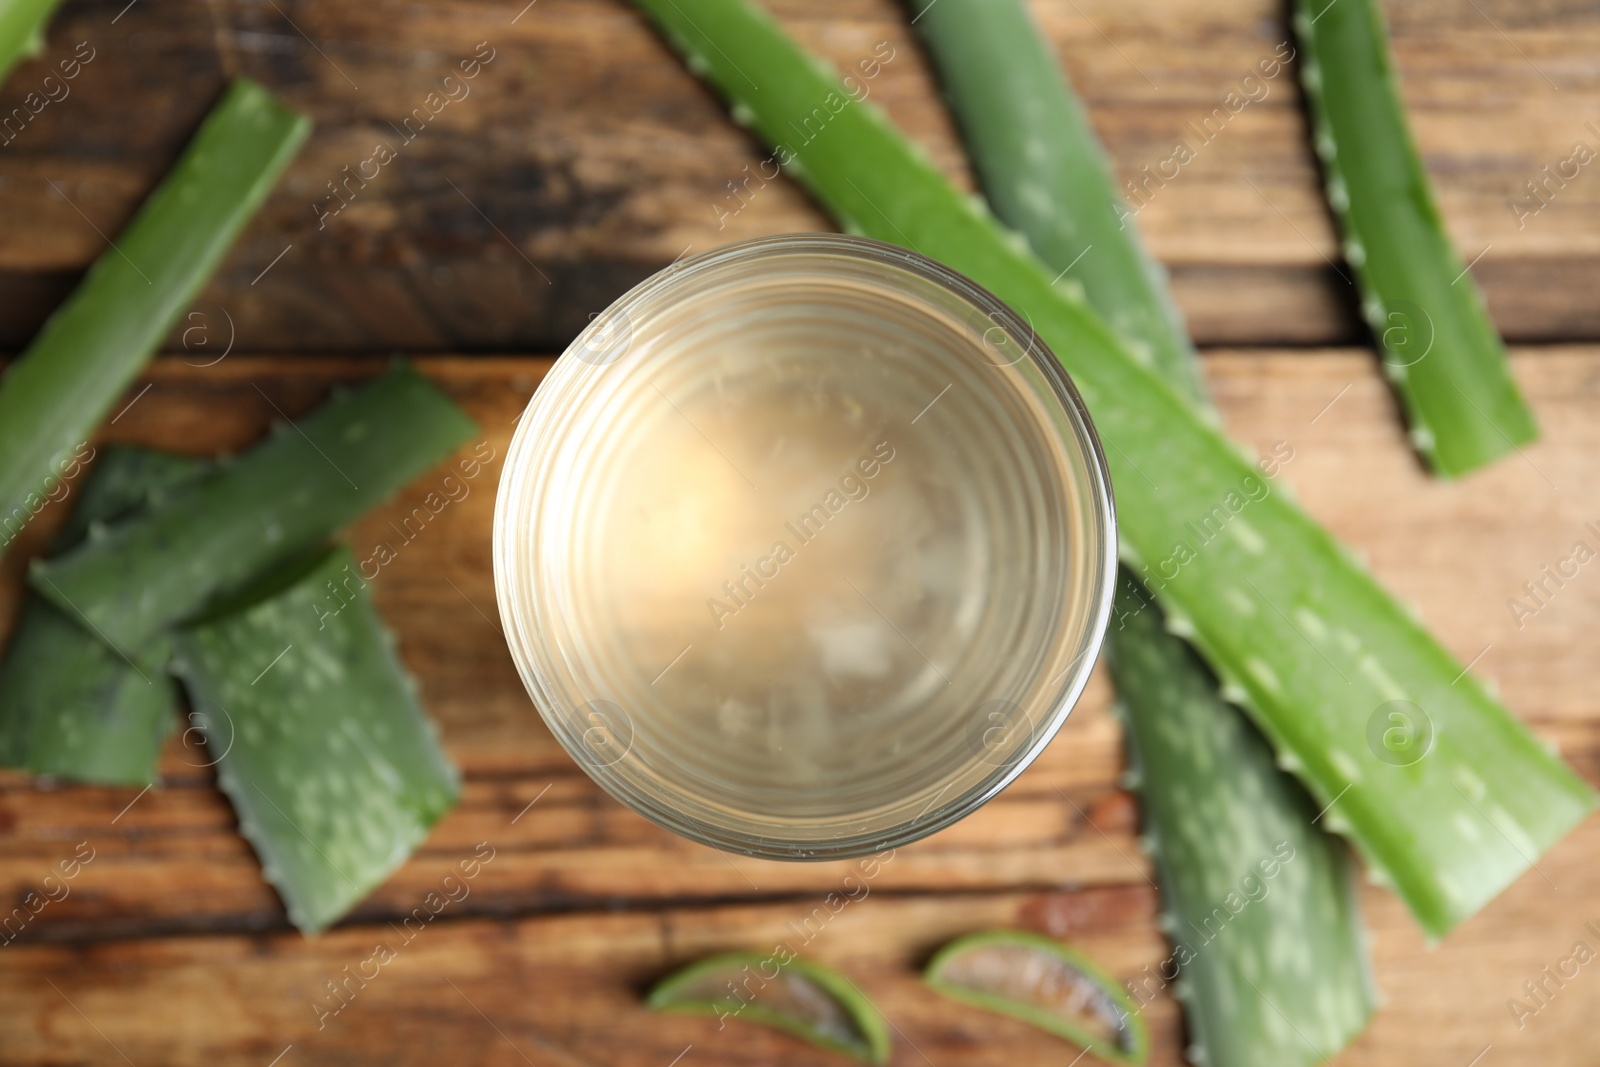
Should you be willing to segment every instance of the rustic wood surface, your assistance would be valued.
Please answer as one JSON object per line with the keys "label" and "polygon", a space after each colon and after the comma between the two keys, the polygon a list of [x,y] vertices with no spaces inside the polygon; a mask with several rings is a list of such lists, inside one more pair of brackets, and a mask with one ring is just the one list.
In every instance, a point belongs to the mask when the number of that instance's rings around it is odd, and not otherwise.
{"label": "rustic wood surface", "polygon": [[[18,350],[148,193],[232,74],[253,75],[315,117],[317,132],[105,437],[203,454],[249,446],[274,417],[255,386],[291,415],[313,408],[334,384],[374,374],[389,351],[452,352],[421,365],[472,412],[498,456],[549,361],[463,353],[553,352],[626,287],[681,254],[764,233],[831,228],[795,186],[774,181],[741,205],[726,190],[761,154],[620,0],[66,0],[42,58],[20,65],[0,91],[0,123],[83,41],[94,52],[63,97],[0,140],[0,351]],[[17,902],[84,841],[95,858],[14,942],[0,944],[0,1064],[379,1064],[698,1065],[832,1062],[795,1040],[748,1026],[647,1015],[638,1000],[647,982],[701,953],[788,941],[850,868],[844,864],[786,865],[726,856],[667,835],[606,798],[555,745],[523,692],[499,634],[488,551],[496,462],[377,578],[375,594],[466,778],[463,799],[413,859],[333,932],[309,942],[290,929],[197,749],[172,741],[156,791],[56,786],[0,771],[0,901]],[[1533,202],[1523,187],[1600,137],[1600,5],[1550,0],[1386,0],[1409,113],[1451,232],[1517,352],[1516,371],[1546,430],[1541,443],[1457,485],[1430,481],[1412,460],[1358,322],[1318,186],[1292,70],[1280,75],[1140,211],[1139,224],[1172,275],[1229,428],[1254,446],[1293,445],[1285,475],[1309,510],[1369,557],[1374,570],[1588,779],[1600,784],[1600,730],[1591,651],[1600,613],[1600,581],[1586,569],[1520,628],[1506,602],[1600,520],[1599,178],[1592,163]],[[1165,955],[1132,799],[1117,787],[1120,742],[1098,674],[1058,741],[1001,797],[958,826],[903,850],[803,950],[845,968],[897,1023],[895,1064],[1067,1063],[1075,1052],[1020,1025],[950,1006],[921,990],[913,971],[943,939],[979,927],[1016,924],[1068,938],[1129,978]],[[1589,820],[1480,915],[1431,949],[1392,895],[1363,890],[1384,1009],[1340,1064],[1591,1064],[1600,983],[1586,967],[1520,1028],[1506,1005],[1583,940],[1600,949],[1600,820]],[[1037,0],[1036,13],[1070,68],[1123,179],[1163,160],[1288,33],[1280,0]],[[961,182],[965,166],[900,8],[891,0],[774,0],[772,7],[805,42],[845,64],[887,40],[897,50],[871,94]],[[410,144],[394,129],[482,41],[493,54],[465,98],[448,104]],[[413,943],[394,929],[482,841],[495,858]],[[10,625],[25,562],[64,514],[52,508],[0,564],[0,633]],[[400,953],[341,1013],[321,1017],[327,990],[382,940]],[[334,218],[329,189],[383,140],[400,151]],[[1180,1013],[1166,995],[1149,1007],[1157,1065],[1181,1061]],[[359,549],[430,490],[441,470],[349,531]]]}
{"label": "rustic wood surface", "polygon": [[[309,943],[291,930],[196,749],[170,744],[159,790],[50,787],[14,773],[0,777],[0,900],[18,900],[83,841],[95,857],[18,940],[0,948],[0,1063],[218,1064],[263,1066],[292,1044],[286,1064],[462,1062],[665,1066],[692,1044],[684,1064],[827,1062],[799,1042],[753,1028],[647,1015],[637,994],[653,978],[706,952],[789,940],[849,870],[848,864],[781,864],[726,856],[666,834],[607,799],[554,744],[522,690],[497,631],[488,549],[495,465],[378,575],[374,593],[466,779],[464,798],[413,859],[334,932]],[[1417,606],[1453,652],[1499,682],[1507,702],[1593,782],[1600,781],[1600,728],[1587,649],[1600,614],[1600,584],[1586,572],[1519,630],[1505,604],[1524,581],[1583,537],[1600,499],[1600,346],[1519,351],[1515,369],[1546,429],[1542,443],[1458,485],[1431,482],[1407,455],[1388,395],[1367,354],[1356,350],[1208,352],[1207,371],[1231,431],[1262,450],[1284,440],[1295,449],[1284,475],[1310,510],[1369,558],[1378,577]],[[820,927],[805,952],[840,965],[872,991],[900,1028],[896,1064],[1062,1063],[1063,1046],[1009,1023],[944,1005],[917,987],[913,970],[943,939],[974,928],[1017,924],[1071,939],[1127,978],[1164,957],[1132,800],[1118,788],[1118,739],[1099,677],[1055,743],[1004,795],[958,826],[898,852],[871,883],[871,892]],[[1571,951],[1600,899],[1600,820],[1590,820],[1486,910],[1431,951],[1394,897],[1370,887],[1363,895],[1385,1007],[1370,1031],[1339,1063],[1465,1065],[1489,1043],[1496,1063],[1590,1064],[1600,985],[1583,972],[1519,1031],[1505,1001]],[[107,437],[202,454],[247,446],[274,416],[256,386],[291,416],[314,407],[333,385],[377,372],[382,359],[231,357],[206,368],[173,356],[159,360]],[[501,457],[515,417],[548,365],[546,359],[429,358],[420,365],[473,414]],[[495,851],[468,892],[404,947],[395,927],[481,841]],[[337,1015],[318,1021],[327,983],[370,956],[379,941],[395,941],[400,956]],[[424,496],[436,478],[425,474],[399,499],[363,520],[348,535],[359,549]],[[1177,1005],[1163,996],[1149,1009],[1159,1065],[1180,1061]],[[14,611],[25,548],[5,560],[0,613]],[[36,545],[65,513],[57,508],[27,534]]]}

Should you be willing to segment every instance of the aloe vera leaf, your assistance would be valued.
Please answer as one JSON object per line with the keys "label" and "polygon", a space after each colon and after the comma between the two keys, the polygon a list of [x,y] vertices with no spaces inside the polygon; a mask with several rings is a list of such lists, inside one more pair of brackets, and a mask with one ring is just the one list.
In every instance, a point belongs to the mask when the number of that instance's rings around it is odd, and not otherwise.
{"label": "aloe vera leaf", "polygon": [[153,504],[159,504],[180,487],[195,480],[210,468],[210,464],[197,458],[136,446],[113,444],[100,448],[94,466],[78,493],[76,505],[51,543],[47,554],[52,556],[71,550],[91,537],[104,536],[103,527],[131,516]]}
{"label": "aloe vera leaf", "polygon": [[1448,477],[1466,473],[1535,439],[1539,429],[1511,376],[1503,344],[1487,314],[1481,294],[1445,232],[1420,157],[1408,130],[1376,0],[1296,0],[1293,24],[1302,48],[1300,74],[1311,112],[1316,153],[1322,165],[1327,197],[1343,233],[1344,258],[1354,272],[1362,297],[1362,312],[1376,339],[1383,366],[1405,406],[1414,446],[1437,472]]}
{"label": "aloe vera leaf", "polygon": [[0,82],[3,82],[18,61],[35,55],[42,51],[44,27],[61,0],[0,0]]}
{"label": "aloe vera leaf", "polygon": [[[1107,650],[1121,704],[1130,780],[1142,796],[1143,840],[1162,882],[1163,927],[1170,931],[1186,1015],[1193,1063],[1284,1066],[1322,1062],[1358,1035],[1374,1009],[1373,990],[1346,850],[1314,826],[1315,811],[1300,786],[1277,767],[1270,748],[1239,710],[1220,698],[1214,678],[1181,640],[1167,633],[1149,592],[1123,568]],[[987,193],[1000,218],[1026,235],[1040,258],[1053,268],[1089,262],[1083,285],[1090,304],[1125,337],[1142,341],[1169,382],[1204,403],[1197,363],[1158,271],[1140,249],[1131,214],[1116,210],[1110,169],[1074,95],[1020,0],[937,0],[916,18]],[[1245,876],[1260,885],[1259,863],[1281,868],[1273,850],[1281,843],[1302,860],[1219,937],[1215,914]],[[1287,930],[1305,951],[1286,952],[1274,947]],[[1309,1020],[1300,1033],[1285,1025],[1283,1017]],[[1203,942],[1203,959],[1190,946]]]}
{"label": "aloe vera leaf", "polygon": [[233,803],[242,831],[261,859],[265,877],[280,893],[292,922],[307,935],[329,927],[400,866],[459,795],[459,777],[438,744],[436,730],[417,700],[415,682],[405,671],[347,549],[340,545],[271,575],[216,615],[172,634],[173,669],[187,689],[222,787]]}
{"label": "aloe vera leaf", "polygon": [[[37,593],[27,595],[0,666],[0,764],[84,782],[115,785],[153,785],[161,746],[171,731],[177,705],[175,687],[166,673],[167,643],[159,642],[137,663],[126,660]],[[118,519],[198,475],[204,464],[191,458],[114,445],[104,451],[88,477],[70,518],[51,545],[56,551],[72,548],[101,524]]]}
{"label": "aloe vera leaf", "polygon": [[135,660],[128,660],[83,630],[70,616],[35,594],[24,603],[0,670],[0,764],[80,782],[111,785],[154,785],[160,750],[171,730],[177,706],[175,688],[165,673],[167,641],[159,640]]}
{"label": "aloe vera leaf", "polygon": [[1118,982],[1086,956],[1050,938],[1022,930],[995,930],[966,935],[942,947],[925,967],[924,980],[935,992],[963,1003],[1016,1018],[1072,1042],[1102,1060],[1119,1064],[1142,1065],[1149,1053],[1148,1031],[1136,1005]]}
{"label": "aloe vera leaf", "polygon": [[[1592,790],[1518,722],[1326,532],[1262,477],[1262,471],[1163,380],[1133,358],[1086,304],[1052,285],[1053,274],[978,201],[963,196],[871,105],[854,103],[836,73],[796,45],[767,13],[742,0],[700,0],[691,19],[673,0],[635,0],[700,74],[733,101],[734,118],[783,147],[777,156],[849,230],[909,246],[971,277],[1021,312],[1074,379],[1103,438],[1117,491],[1122,554],[1219,676],[1229,700],[1244,705],[1286,766],[1302,778],[1319,805],[1332,805],[1323,823],[1352,837],[1373,876],[1393,885],[1430,935],[1441,935],[1495,896],[1595,806]],[[1383,761],[1368,744],[1368,723],[1403,700],[1433,723],[1432,747],[1426,756],[1402,768]],[[752,91],[743,70],[760,72],[760,90]]]}
{"label": "aloe vera leaf", "polygon": [[63,305],[54,312],[26,350],[0,377],[0,548],[4,547],[42,506],[68,457],[87,440],[203,286],[309,132],[310,120],[280,104],[267,90],[247,79],[237,79],[211,111],[177,163]]}
{"label": "aloe vera leaf", "polygon": [[1274,770],[1271,749],[1255,729],[1221,699],[1209,671],[1183,641],[1165,631],[1159,609],[1126,577],[1119,585],[1109,662],[1129,740],[1129,775],[1140,789],[1147,826],[1144,845],[1156,862],[1172,956],[1142,981],[1153,996],[1177,973],[1195,1063],[1269,1067],[1321,1063],[1342,1049],[1364,1028],[1376,1006],[1348,853],[1341,842],[1315,828],[1317,808],[1295,780]]}
{"label": "aloe vera leaf", "polygon": [[1149,364],[1198,403],[1204,400],[1197,357],[1180,314],[1168,291],[1164,269],[1146,250],[1118,191],[1111,167],[1079,100],[1026,11],[1017,0],[983,3],[972,0],[912,0],[910,5],[990,206],[1003,222],[1025,236],[1038,258],[1058,271],[1057,283],[1076,287],[1125,343],[1129,352]]}
{"label": "aloe vera leaf", "polygon": [[645,1002],[652,1010],[716,1016],[721,1021],[734,1018],[778,1028],[821,1047],[867,1063],[886,1064],[892,1048],[886,1020],[850,980],[833,969],[798,958],[785,949],[775,953],[737,952],[718,955],[693,963],[661,980],[651,990]]}
{"label": "aloe vera leaf", "polygon": [[214,600],[322,541],[450,452],[476,430],[472,421],[421,375],[404,363],[329,402],[296,425],[278,426],[268,440],[223,466],[216,474],[170,495],[161,505],[60,557],[32,565],[31,584],[119,650],[137,650],[161,631],[208,608]]}

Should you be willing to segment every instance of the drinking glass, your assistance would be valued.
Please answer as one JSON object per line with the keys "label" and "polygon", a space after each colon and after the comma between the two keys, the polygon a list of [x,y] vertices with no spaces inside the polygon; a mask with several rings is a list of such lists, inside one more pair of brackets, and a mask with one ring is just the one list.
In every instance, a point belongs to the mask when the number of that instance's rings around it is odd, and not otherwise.
{"label": "drinking glass", "polygon": [[971,281],[911,251],[859,238],[809,233],[741,242],[674,265],[634,288],[591,322],[549,372],[518,423],[497,497],[493,551],[498,601],[510,650],[530,695],[555,737],[592,778],[624,805],[670,830],[720,849],[781,860],[839,858],[897,847],[962,819],[1019,775],[1055,735],[1081,692],[1100,646],[1115,582],[1115,524],[1109,477],[1094,429],[1068,377],[1025,320]]}

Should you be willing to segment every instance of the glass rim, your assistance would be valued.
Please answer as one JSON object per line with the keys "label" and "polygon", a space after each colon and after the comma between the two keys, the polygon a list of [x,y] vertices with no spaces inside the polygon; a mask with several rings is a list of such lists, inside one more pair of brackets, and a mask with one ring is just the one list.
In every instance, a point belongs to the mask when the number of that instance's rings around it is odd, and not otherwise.
{"label": "glass rim", "polygon": [[[1110,473],[1098,433],[1076,387],[1060,363],[1025,318],[971,279],[915,251],[860,236],[827,233],[797,233],[757,238],[728,244],[671,264],[632,287],[589,322],[547,372],[518,420],[502,471],[495,506],[492,557],[497,600],[507,645],[529,696],[554,737],[575,763],[613,799],[666,830],[718,850],[777,860],[845,859],[898,848],[949,827],[994,798],[1027,769],[1057,734],[1083,693],[1103,643],[1115,594],[1118,561],[1116,512]],[[976,309],[1012,337],[1027,340],[1024,356],[1037,370],[1066,415],[1071,436],[1052,423],[1047,429],[1077,455],[1086,474],[1086,526],[1097,542],[1090,566],[1094,584],[1079,647],[1028,746],[997,770],[949,800],[935,799],[922,813],[889,829],[800,843],[729,831],[666,805],[619,773],[578,754],[572,723],[551,702],[566,690],[541,674],[535,647],[545,643],[527,615],[530,577],[516,556],[517,536],[529,493],[529,479],[542,452],[541,432],[584,379],[606,363],[583,357],[602,350],[622,322],[631,331],[632,312],[642,309],[706,272],[749,261],[805,254],[844,256],[863,264],[899,270],[933,284]]]}

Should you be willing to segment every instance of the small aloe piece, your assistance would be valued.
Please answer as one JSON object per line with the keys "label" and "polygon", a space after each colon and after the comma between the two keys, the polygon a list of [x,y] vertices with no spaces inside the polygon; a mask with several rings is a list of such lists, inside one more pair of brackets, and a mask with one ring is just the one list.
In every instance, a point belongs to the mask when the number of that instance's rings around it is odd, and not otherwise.
{"label": "small aloe piece", "polygon": [[139,650],[160,632],[207,609],[215,600],[322,541],[449,453],[475,430],[471,420],[419,373],[402,363],[379,377],[335,398],[294,426],[279,426],[268,440],[221,467],[218,473],[168,496],[159,506],[60,557],[34,565],[29,578],[34,587],[119,650]]}
{"label": "small aloe piece", "polygon": [[[1285,1066],[1320,1063],[1359,1033],[1373,1010],[1372,989],[1345,847],[1318,829],[1302,788],[1276,766],[1271,749],[1239,710],[1220,698],[1215,680],[1182,641],[1166,632],[1149,592],[1124,568],[1106,645],[1124,719],[1130,779],[1142,797],[1143,841],[1161,880],[1163,916],[1175,953],[1151,980],[1163,987],[1178,971],[1194,1063]],[[1020,0],[936,0],[914,20],[930,51],[984,187],[1002,220],[1021,230],[1044,261],[1056,269],[1088,263],[1081,275],[1088,301],[1131,342],[1142,342],[1157,370],[1200,405],[1206,404],[1194,354],[1171,303],[1161,271],[1142,251],[1130,213],[1119,211],[1108,164],[1078,102]],[[1248,920],[1230,923],[1225,938],[1207,933],[1244,877],[1262,885],[1257,863],[1280,867],[1273,850],[1281,843],[1302,861],[1251,904]],[[1283,1017],[1308,1020],[1306,1041],[1284,1024]],[[1288,953],[1275,947],[1288,930],[1303,950]],[[1203,940],[1203,959],[1191,946]]]}
{"label": "small aloe piece", "polygon": [[[158,642],[140,664],[125,660],[62,610],[35,593],[28,594],[0,667],[0,764],[78,781],[117,785],[147,785],[155,782],[157,758],[176,716],[177,694],[166,672],[167,643]],[[204,465],[199,460],[136,448],[112,446],[103,450],[65,527],[52,543],[53,550],[66,550],[82,541],[93,527],[125,517],[199,474]]]}
{"label": "small aloe piece", "polygon": [[[964,196],[870,104],[855,103],[835,72],[795,44],[768,14],[744,0],[699,0],[691,17],[676,0],[635,0],[697,71],[733,101],[733,116],[783,148],[791,170],[848,230],[907,245],[964,273],[1020,311],[1074,379],[1102,436],[1117,486],[1122,556],[1160,598],[1173,627],[1189,636],[1222,680],[1227,698],[1246,707],[1288,768],[1302,777],[1319,805],[1331,806],[1324,823],[1351,836],[1375,876],[1392,883],[1429,933],[1440,936],[1491,899],[1594,807],[1592,791],[1518,722],[1326,533],[1263,478],[1261,472],[1181,395],[1134,358],[1087,304],[1052,284],[1054,274],[976,200]],[[1371,745],[1369,724],[1392,712],[1397,702],[1433,723],[1431,748],[1421,759],[1397,767]],[[760,90],[753,89],[747,71],[760,72]]]}
{"label": "small aloe piece", "polygon": [[54,312],[24,353],[0,375],[0,552],[43,505],[67,458],[86,441],[204,285],[309,133],[310,120],[279,103],[267,90],[247,79],[237,79],[212,110],[174,167],[62,306]]}
{"label": "small aloe piece", "polygon": [[866,1063],[883,1064],[889,1059],[891,1044],[887,1021],[850,980],[833,969],[797,958],[785,948],[778,953],[732,952],[698,961],[662,979],[648,994],[646,1003],[652,1010],[716,1016],[720,1022],[733,1018],[763,1024],[791,1033],[816,1045]]}
{"label": "small aloe piece", "polygon": [[0,82],[3,82],[17,62],[37,54],[42,50],[44,27],[61,0],[0,0]]}
{"label": "small aloe piece", "polygon": [[1108,1063],[1142,1065],[1149,1053],[1148,1031],[1137,1007],[1120,984],[1086,956],[1052,939],[1026,931],[1000,930],[967,935],[941,948],[925,968],[924,978],[930,987],[946,997],[986,1010],[1014,1017],[1070,1041]]}
{"label": "small aloe piece", "polygon": [[198,458],[130,445],[110,444],[99,449],[94,466],[78,494],[77,503],[50,545],[48,555],[55,556],[75,548],[92,536],[103,536],[103,528],[131,518],[154,504],[159,504],[181,487],[196,480],[211,468],[211,464]]}
{"label": "small aloe piece", "polygon": [[293,923],[306,934],[317,933],[336,921],[400,865],[459,796],[459,777],[439,746],[435,728],[418,702],[415,683],[406,673],[346,549],[341,546],[285,568],[218,609],[220,613],[173,635],[173,671],[184,681],[223,788]]}
{"label": "small aloe piece", "polygon": [[1487,314],[1482,296],[1444,230],[1423,165],[1408,130],[1377,0],[1295,0],[1293,24],[1302,46],[1301,79],[1311,110],[1316,152],[1322,164],[1327,197],[1344,233],[1343,255],[1356,276],[1362,296],[1363,314],[1375,336],[1384,368],[1407,409],[1413,444],[1437,472],[1448,477],[1466,473],[1536,438],[1538,429],[1511,376],[1503,344]]}
{"label": "small aloe piece", "polygon": [[1156,865],[1163,902],[1163,924],[1174,951],[1141,986],[1153,996],[1176,974],[1191,1037],[1190,1061],[1199,1064],[1265,1067],[1320,1064],[1344,1048],[1366,1025],[1376,1007],[1348,853],[1342,843],[1314,826],[1318,812],[1298,782],[1274,769],[1269,745],[1243,717],[1220,698],[1212,675],[1183,641],[1164,630],[1160,609],[1126,576],[1119,587],[1108,659],[1129,738],[1129,775],[1141,788],[1147,847]]}

